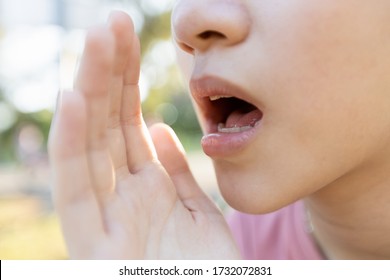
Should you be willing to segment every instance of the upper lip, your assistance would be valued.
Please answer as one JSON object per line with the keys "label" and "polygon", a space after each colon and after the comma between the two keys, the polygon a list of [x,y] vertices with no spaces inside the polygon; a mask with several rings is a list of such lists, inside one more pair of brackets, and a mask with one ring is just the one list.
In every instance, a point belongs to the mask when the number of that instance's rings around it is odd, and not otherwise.
{"label": "upper lip", "polygon": [[191,93],[194,99],[198,102],[202,102],[206,97],[207,101],[211,96],[215,96],[219,95],[236,97],[245,101],[252,104],[251,98],[252,99],[250,95],[240,87],[222,78],[214,76],[204,76],[200,78],[192,78],[190,82],[190,87]]}
{"label": "upper lip", "polygon": [[210,97],[215,96],[229,96],[237,98],[242,100],[248,103],[252,104],[258,108],[260,108],[257,103],[251,95],[245,90],[236,84],[217,76],[206,75],[208,76],[202,76],[198,78],[193,77],[189,84],[192,97],[198,106],[203,117],[206,121],[208,127],[205,129],[209,132],[215,132],[217,126],[219,122],[224,122],[221,111],[224,108],[215,108],[210,100]]}

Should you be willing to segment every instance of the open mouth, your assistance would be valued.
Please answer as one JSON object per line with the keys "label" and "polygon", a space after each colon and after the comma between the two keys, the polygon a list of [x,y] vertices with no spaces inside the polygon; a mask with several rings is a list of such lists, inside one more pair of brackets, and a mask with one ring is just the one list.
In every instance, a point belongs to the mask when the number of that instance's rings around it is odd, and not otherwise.
{"label": "open mouth", "polygon": [[263,116],[263,112],[259,108],[249,101],[251,98],[248,94],[236,86],[222,80],[215,78],[202,78],[204,79],[192,80],[190,84],[192,94],[196,102],[199,106],[206,123],[206,133],[215,133],[228,134],[244,132],[250,130],[259,124]]}
{"label": "open mouth", "polygon": [[259,106],[259,102],[255,97],[239,87],[223,79],[212,76],[207,76],[197,79],[192,79],[190,83],[191,93],[198,107],[201,118],[202,126],[205,134],[202,138],[201,143],[203,149],[206,154],[213,158],[223,158],[233,156],[239,153],[244,149],[255,139],[262,126],[260,124],[263,118],[263,112]]}
{"label": "open mouth", "polygon": [[220,133],[237,133],[246,131],[251,129],[257,125],[260,121],[263,115],[263,114],[257,107],[252,104],[245,101],[239,98],[231,96],[220,96],[215,95],[209,97],[210,102],[209,103],[208,108],[212,113],[209,118],[215,131],[215,125],[216,127],[216,131]]}

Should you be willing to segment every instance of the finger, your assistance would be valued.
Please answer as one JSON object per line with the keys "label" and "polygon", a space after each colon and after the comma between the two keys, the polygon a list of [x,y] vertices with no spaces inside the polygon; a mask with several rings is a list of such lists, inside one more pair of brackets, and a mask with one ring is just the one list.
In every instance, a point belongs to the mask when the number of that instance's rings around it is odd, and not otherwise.
{"label": "finger", "polygon": [[86,152],[86,110],[83,98],[78,94],[71,92],[64,92],[51,127],[49,142],[49,153],[52,170],[53,180],[53,197],[54,203],[60,218],[65,238],[68,245],[69,251],[72,257],[81,257],[91,250],[104,232],[98,204],[92,188],[89,175],[88,162]]}
{"label": "finger", "polygon": [[135,173],[142,169],[142,167],[156,159],[156,153],[147,128],[142,117],[141,102],[138,83],[140,71],[140,48],[138,38],[134,35],[132,42],[132,46],[127,66],[125,71],[123,92],[121,114],[121,121],[126,143],[128,165],[130,172]]}
{"label": "finger", "polygon": [[150,132],[157,151],[159,161],[160,161],[170,176],[175,185],[179,197],[186,206],[190,206],[197,205],[197,207],[201,204],[204,209],[215,210],[215,206],[213,205],[195,180],[187,162],[184,149],[174,132],[170,127],[164,124],[157,124],[150,127]]}
{"label": "finger", "polygon": [[99,27],[90,30],[86,37],[85,47],[82,58],[76,82],[76,88],[85,100],[87,117],[87,122],[86,126],[87,134],[87,145],[89,166],[91,183],[100,202],[107,196],[107,194],[113,191],[115,184],[112,162],[109,150],[109,143],[107,133],[107,127],[109,114],[110,102],[108,91],[112,76],[114,57],[114,48],[115,44],[113,34],[105,27]]}
{"label": "finger", "polygon": [[85,46],[77,77],[75,86],[76,90],[82,94],[86,101],[88,125],[87,126],[87,139],[88,147],[94,149],[106,148],[106,132],[109,108],[109,98],[108,93],[109,85],[112,73],[114,54],[114,39],[111,33],[104,27],[91,29],[86,36]]}
{"label": "finger", "polygon": [[[115,50],[114,65],[113,70],[115,75],[120,75],[122,78],[126,69],[128,62],[133,41],[135,37],[134,25],[130,16],[123,12],[119,11],[111,12],[108,22],[109,29],[110,29],[114,36],[115,42]],[[121,84],[124,82],[122,80]]]}
{"label": "finger", "polygon": [[108,124],[109,132],[109,143],[111,155],[115,170],[127,166],[126,147],[121,125],[120,118],[124,77],[124,73],[129,59],[134,31],[134,27],[130,17],[126,14],[119,11],[111,12],[108,22],[109,29],[114,36],[115,42],[115,53],[113,67],[113,73],[109,87],[110,108]]}

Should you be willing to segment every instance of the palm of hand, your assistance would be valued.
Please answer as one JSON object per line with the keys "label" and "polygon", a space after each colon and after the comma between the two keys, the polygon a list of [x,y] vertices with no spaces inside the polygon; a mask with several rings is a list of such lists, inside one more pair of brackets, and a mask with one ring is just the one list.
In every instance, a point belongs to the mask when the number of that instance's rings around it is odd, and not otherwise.
{"label": "palm of hand", "polygon": [[186,162],[184,152],[173,132],[166,125],[155,125],[148,133],[142,118],[138,85],[140,61],[139,44],[130,19],[123,13],[117,12],[112,14],[107,27],[97,28],[88,33],[84,52],[76,82],[74,91],[63,93],[52,125],[49,146],[50,159],[53,168],[54,190],[53,194],[55,205],[59,214],[70,257],[86,259],[95,258],[131,259],[220,258],[238,258],[238,253],[223,216],[197,185]]}

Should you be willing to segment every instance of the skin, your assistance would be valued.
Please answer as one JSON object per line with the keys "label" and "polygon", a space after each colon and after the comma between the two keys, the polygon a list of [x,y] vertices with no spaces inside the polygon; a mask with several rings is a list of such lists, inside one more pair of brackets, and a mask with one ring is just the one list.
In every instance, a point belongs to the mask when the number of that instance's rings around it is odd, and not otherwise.
{"label": "skin", "polygon": [[[251,213],[264,213],[276,210],[297,200],[304,199],[314,227],[314,236],[326,257],[338,259],[390,259],[390,176],[390,82],[388,78],[390,71],[390,27],[389,1],[383,0],[372,2],[360,0],[330,1],[294,0],[290,1],[182,0],[177,2],[172,18],[173,35],[178,48],[180,63],[187,79],[216,75],[237,85],[249,93],[263,114],[260,128],[254,140],[238,153],[213,158],[220,189],[227,202],[239,210]],[[112,15],[107,26],[90,31],[74,92],[62,94],[52,128],[49,148],[54,174],[54,196],[71,258],[236,258],[238,254],[223,217],[197,186],[189,170],[180,144],[167,127],[160,125],[151,128],[150,137],[143,123],[139,103],[138,86],[139,56],[137,42],[130,19],[119,11]],[[204,112],[194,103],[200,122],[204,126]],[[207,32],[211,36],[198,36]],[[88,228],[82,227],[88,220]]]}
{"label": "skin", "polygon": [[[373,258],[388,259],[390,255],[390,203],[389,173],[390,167],[390,98],[389,83],[390,63],[389,58],[390,46],[388,26],[390,22],[389,1],[378,1],[374,3],[363,1],[229,1],[211,0],[207,1],[179,1],[173,16],[173,29],[177,44],[186,54],[181,53],[183,70],[188,79],[214,74],[239,86],[251,94],[264,114],[256,140],[235,155],[221,158],[213,158],[220,189],[229,204],[242,211],[252,213],[263,213],[275,210],[299,199],[305,198],[307,209],[312,219],[315,237],[327,258]],[[210,30],[216,31],[206,40],[197,35]],[[202,124],[203,112],[198,108],[199,118]]]}
{"label": "skin", "polygon": [[125,13],[113,12],[106,26],[93,29],[87,34],[85,48],[73,92],[64,92],[60,95],[58,108],[52,124],[49,142],[49,151],[53,173],[53,197],[61,222],[70,257],[77,259],[193,259],[219,258],[234,259],[240,257],[222,214],[197,185],[188,167],[182,146],[170,128],[162,124],[154,126],[149,133],[142,119],[138,84],[140,60],[138,43],[131,20]]}

